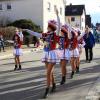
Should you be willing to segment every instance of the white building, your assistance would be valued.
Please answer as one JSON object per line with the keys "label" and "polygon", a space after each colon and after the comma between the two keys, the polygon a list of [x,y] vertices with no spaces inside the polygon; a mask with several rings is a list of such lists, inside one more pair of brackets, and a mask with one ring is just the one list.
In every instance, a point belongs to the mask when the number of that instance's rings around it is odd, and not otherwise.
{"label": "white building", "polygon": [[40,27],[44,30],[42,31],[45,31],[47,30],[47,26],[48,20],[52,19],[56,19],[56,17],[54,9],[56,7],[58,8],[61,21],[63,24],[65,21],[65,3],[64,1],[66,0],[0,0],[0,21],[1,19],[0,23],[2,20],[3,22],[4,23],[10,20],[10,21],[14,21],[20,19],[30,19],[35,23],[40,26],[42,26]]}
{"label": "white building", "polygon": [[85,21],[86,17],[85,19],[86,16],[85,5],[71,5],[73,4],[66,6],[65,13],[66,19],[65,17],[66,23],[69,23],[72,27],[76,27],[83,31],[85,30],[86,20]]}

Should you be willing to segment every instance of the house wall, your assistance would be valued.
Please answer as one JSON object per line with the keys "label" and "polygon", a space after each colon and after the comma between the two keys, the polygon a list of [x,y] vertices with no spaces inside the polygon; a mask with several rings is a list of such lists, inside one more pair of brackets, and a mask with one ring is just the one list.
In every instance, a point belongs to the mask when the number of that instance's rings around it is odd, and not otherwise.
{"label": "house wall", "polygon": [[[0,11],[0,17],[4,17],[8,18],[12,21],[14,21],[20,19],[30,19],[38,25],[42,26],[40,27],[43,28],[43,15],[42,17],[43,13],[42,15],[43,9],[43,1],[41,0],[12,0],[10,1],[1,1],[0,4],[2,3],[3,7],[3,9],[4,10]],[[11,10],[7,10],[6,6],[7,8],[7,3],[11,4],[12,9]]]}
{"label": "house wall", "polygon": [[85,11],[83,11],[83,13],[81,17],[81,30],[84,31],[85,29],[85,23],[86,25],[85,18]]}
{"label": "house wall", "polygon": [[[81,29],[81,21],[80,23],[81,19],[81,16],[70,16],[66,16],[66,23],[69,23],[72,27],[76,27],[76,26]],[[74,17],[75,19],[75,21],[71,21],[71,18]]]}
{"label": "house wall", "polygon": [[[83,31],[85,30],[85,13],[83,13],[82,16],[67,16],[66,17],[65,21],[66,19],[66,23],[69,23],[72,27],[76,27]],[[75,21],[71,21],[71,18],[74,17],[75,19]]]}
{"label": "house wall", "polygon": [[[54,8],[56,8],[53,6],[56,6],[58,8],[59,12],[59,16],[62,24],[66,23],[65,22],[65,8],[63,0],[44,0],[43,7],[43,30],[46,31],[47,31],[47,27],[48,21],[53,19],[57,20],[57,19]],[[62,9],[62,13],[60,13],[60,9]],[[50,10],[48,10],[49,6],[50,3]]]}
{"label": "house wall", "polygon": [[[0,17],[1,21],[3,19],[5,21],[9,19],[10,21],[14,21],[20,19],[30,19],[38,25],[40,25],[44,32],[45,31],[47,30],[47,26],[48,20],[52,19],[56,19],[56,16],[54,12],[54,6],[55,4],[60,11],[60,8],[62,8],[62,14],[60,14],[60,18],[62,23],[66,22],[65,21],[65,10],[63,0],[7,0],[3,1],[4,0],[0,1],[0,5],[1,3],[3,7],[3,10],[0,10]],[[7,10],[7,5],[8,3],[11,4],[12,9],[11,10]],[[50,11],[48,11],[48,1],[51,4]]]}

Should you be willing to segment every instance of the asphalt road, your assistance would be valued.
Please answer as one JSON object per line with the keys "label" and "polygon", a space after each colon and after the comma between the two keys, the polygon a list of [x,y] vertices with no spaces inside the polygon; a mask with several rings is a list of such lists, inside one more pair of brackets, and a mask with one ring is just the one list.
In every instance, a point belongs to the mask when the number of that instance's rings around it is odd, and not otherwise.
{"label": "asphalt road", "polygon": [[[19,71],[13,71],[14,67],[14,61],[13,57],[8,57],[4,59],[0,59],[0,100],[41,100],[41,98],[44,92],[46,80],[45,77],[45,69],[44,65],[40,60],[42,56],[42,51],[36,51],[32,52],[29,52],[25,54],[21,57],[23,70]],[[67,80],[65,85],[61,86],[59,84],[61,77],[60,67],[58,63],[55,67],[55,76],[57,85],[57,89],[55,93],[54,94],[50,94],[47,100],[85,100],[86,97],[93,86],[96,80],[98,79],[100,71],[100,47],[98,44],[94,49],[94,58],[93,62],[89,63],[85,63],[85,61],[84,50],[81,59],[80,73],[75,75],[73,79],[71,79],[69,78],[71,70],[69,63],[67,67],[68,69],[68,71]]]}

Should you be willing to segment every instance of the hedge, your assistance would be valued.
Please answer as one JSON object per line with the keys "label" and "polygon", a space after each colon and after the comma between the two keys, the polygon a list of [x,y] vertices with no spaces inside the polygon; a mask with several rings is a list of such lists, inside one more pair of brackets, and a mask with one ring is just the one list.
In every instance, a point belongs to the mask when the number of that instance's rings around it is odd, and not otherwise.
{"label": "hedge", "polygon": [[33,30],[37,32],[42,32],[41,28],[39,28],[41,27],[35,24],[35,23],[30,20],[24,19],[19,19],[21,20],[17,20],[7,25],[8,26],[12,26],[24,29],[28,29]]}

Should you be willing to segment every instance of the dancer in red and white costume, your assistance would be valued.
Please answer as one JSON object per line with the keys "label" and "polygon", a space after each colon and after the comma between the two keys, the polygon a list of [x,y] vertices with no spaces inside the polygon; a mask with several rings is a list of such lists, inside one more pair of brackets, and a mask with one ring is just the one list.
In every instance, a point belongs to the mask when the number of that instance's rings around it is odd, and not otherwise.
{"label": "dancer in red and white costume", "polygon": [[59,56],[58,56],[60,60],[60,63],[62,75],[62,79],[60,83],[62,85],[65,83],[66,79],[66,75],[67,71],[66,66],[68,62],[70,59],[69,45],[69,41],[70,43],[69,38],[69,36],[68,38],[69,34],[68,27],[69,29],[68,25],[64,24],[66,25],[62,25],[61,30],[61,32],[59,33],[61,33],[59,37],[59,53],[58,51],[59,55],[58,53]]}
{"label": "dancer in red and white costume", "polygon": [[[73,76],[76,70],[78,71],[79,67],[78,69],[79,64],[79,60],[78,60],[80,56],[80,52],[81,52],[79,49],[79,40],[80,42],[82,38],[85,34],[86,33],[82,33],[79,37],[78,35],[78,31],[76,29],[72,28],[70,34],[71,32],[70,37],[70,51],[71,59],[71,63],[72,69],[71,78],[73,78]],[[77,64],[77,62],[78,62],[78,63]]]}
{"label": "dancer in red and white costume", "polygon": [[76,70],[76,60],[79,56],[78,43],[78,36],[77,32],[73,29],[72,28],[71,32],[70,36],[71,34],[70,45],[70,50],[71,62],[70,60],[72,69],[71,78],[73,78],[73,76]]}
{"label": "dancer in red and white costume", "polygon": [[[79,50],[79,57],[77,57],[77,59],[76,59],[76,73],[79,73],[79,66],[80,66],[80,57],[82,53],[82,48],[85,46],[85,42],[84,43],[83,36],[81,36],[81,31],[80,30],[77,30],[77,33],[78,33],[78,50]],[[81,36],[81,37],[80,37]]]}
{"label": "dancer in red and white costume", "polygon": [[[14,44],[14,53],[13,51],[15,58],[15,66],[14,70],[18,70],[16,69],[21,70],[22,66],[21,68],[20,56],[22,55],[22,47],[21,49],[22,45],[22,41],[23,42],[19,34],[19,30],[16,28],[15,32],[16,30],[16,32],[13,38]],[[18,66],[19,66],[19,67],[18,68]]]}
{"label": "dancer in red and white costume", "polygon": [[[55,20],[50,20],[48,23],[47,33],[42,33],[42,34],[35,32],[32,31],[27,29],[25,30],[28,32],[32,35],[37,36],[35,37],[42,38],[44,41],[44,55],[42,59],[42,62],[44,62],[46,67],[46,69],[47,75],[46,73],[47,81],[47,85],[43,98],[46,98],[48,95],[50,89],[50,85],[51,87],[52,85],[51,92],[54,92],[56,88],[56,86],[53,73],[54,69],[54,66],[58,60],[58,58],[56,52],[56,46],[58,41],[59,43],[59,37],[56,35],[59,33],[59,29],[58,30],[57,28],[57,24]],[[57,17],[57,19],[58,23],[60,23],[60,20],[58,15],[58,11],[56,11]],[[59,27],[59,25],[60,24],[58,24],[58,29]]]}

